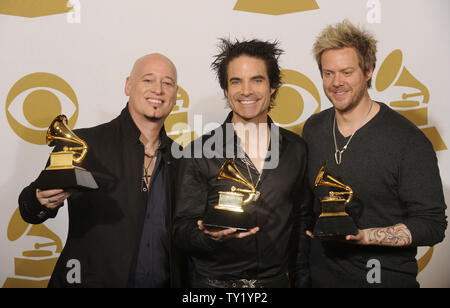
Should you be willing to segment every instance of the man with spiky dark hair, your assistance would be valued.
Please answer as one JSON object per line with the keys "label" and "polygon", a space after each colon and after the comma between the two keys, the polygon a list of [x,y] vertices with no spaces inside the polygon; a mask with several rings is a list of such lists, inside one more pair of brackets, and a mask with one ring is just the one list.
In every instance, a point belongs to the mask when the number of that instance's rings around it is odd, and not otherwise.
{"label": "man with spiky dark hair", "polygon": [[[309,240],[305,234],[310,212],[309,192],[306,188],[306,145],[301,137],[276,126],[268,116],[268,112],[281,85],[278,59],[282,52],[277,42],[254,40],[232,42],[223,38],[219,47],[220,52],[215,57],[212,67],[216,72],[231,111],[222,126],[196,140],[189,146],[191,157],[186,157],[181,161],[179,190],[175,216],[175,241],[190,255],[194,270],[192,281],[192,287],[286,287],[290,286],[300,287],[309,286],[308,256]],[[220,203],[218,195],[234,186],[238,189],[246,189],[243,185],[228,179],[217,179],[220,170],[231,158],[238,172],[256,189],[256,196],[250,203],[243,205],[244,214],[248,219],[248,228],[243,231],[235,227],[212,228],[207,222],[208,213]],[[193,153],[197,149],[202,149],[203,153]],[[211,149],[206,149],[209,144],[215,144]]]}
{"label": "man with spiky dark hair", "polygon": [[271,95],[271,100],[269,110],[273,107],[273,104],[279,89],[282,85],[281,80],[281,72],[278,61],[279,56],[284,52],[278,48],[278,42],[273,43],[254,40],[232,43],[225,39],[221,39],[220,53],[216,56],[214,61],[211,66],[216,73],[221,87],[225,92],[228,88],[228,84],[227,80],[228,74],[227,70],[229,62],[242,55],[250,55],[254,57],[259,58],[264,61],[267,69],[267,73],[269,80],[270,88],[275,90]]}

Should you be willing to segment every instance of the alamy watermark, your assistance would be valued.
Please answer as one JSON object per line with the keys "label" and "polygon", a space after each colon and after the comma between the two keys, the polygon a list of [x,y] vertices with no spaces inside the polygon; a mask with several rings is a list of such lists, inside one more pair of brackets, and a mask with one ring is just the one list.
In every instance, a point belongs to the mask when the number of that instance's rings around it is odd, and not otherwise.
{"label": "alamy watermark", "polygon": [[71,259],[67,261],[66,266],[69,270],[67,272],[66,276],[66,280],[68,284],[80,284],[81,282],[81,264],[79,260],[75,259]]}
{"label": "alamy watermark", "polygon": [[371,270],[367,271],[366,280],[369,284],[380,284],[381,282],[381,262],[377,259],[371,259],[367,262],[366,267]]}
{"label": "alamy watermark", "polygon": [[67,23],[72,24],[80,24],[81,22],[81,4],[79,0],[68,0],[66,7],[71,8],[71,9],[67,14],[66,13]]}
{"label": "alamy watermark", "polygon": [[367,8],[369,9],[367,13],[366,18],[367,22],[371,24],[377,23],[377,24],[381,23],[381,5],[380,0],[368,0],[367,3]]}
{"label": "alamy watermark", "polygon": [[[205,136],[194,141],[192,144],[181,149],[174,143],[171,150],[172,154],[175,158],[228,158],[226,159],[238,158],[243,159],[247,155],[250,159],[257,158],[261,158],[265,159],[263,169],[274,169],[278,166],[279,160],[280,134],[279,127],[272,123],[268,131],[268,123],[262,123],[259,124],[249,123],[245,125],[240,123],[225,123],[225,125],[221,125],[217,123],[209,123],[203,127],[203,119],[202,115],[194,115],[194,131],[201,132]],[[172,131],[182,130],[186,130],[186,124],[182,123],[177,123],[172,127]],[[241,146],[243,144],[247,145],[249,150],[246,154]],[[236,135],[240,136],[238,143],[234,143]],[[211,127],[218,127],[217,129],[210,130]]]}

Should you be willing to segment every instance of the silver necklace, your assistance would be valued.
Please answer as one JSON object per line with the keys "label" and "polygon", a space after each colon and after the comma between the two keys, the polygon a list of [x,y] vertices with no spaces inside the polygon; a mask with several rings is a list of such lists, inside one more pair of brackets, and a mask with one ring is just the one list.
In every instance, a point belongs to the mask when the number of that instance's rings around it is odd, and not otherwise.
{"label": "silver necklace", "polygon": [[361,128],[363,123],[365,122],[369,115],[371,111],[373,105],[373,101],[371,101],[371,104],[369,110],[367,114],[363,120],[359,125],[359,126],[350,137],[349,139],[342,149],[343,150],[339,150],[336,139],[336,111],[334,117],[333,129],[333,133],[335,149],[335,154],[334,152],[335,160],[337,165],[340,165],[342,161],[342,156],[356,132]]}
{"label": "silver necklace", "polygon": [[[240,159],[245,163],[250,179],[251,183],[255,189],[256,189],[258,185],[260,182],[262,174],[262,170],[261,173],[259,171],[250,160],[250,162],[246,155],[245,154],[243,158]],[[257,174],[259,174],[256,184],[254,184],[251,172],[250,171],[250,167],[254,170],[255,170]],[[268,131],[268,135],[269,143],[270,145],[270,128]]]}
{"label": "silver necklace", "polygon": [[[248,174],[249,174],[251,183],[254,187],[256,189],[261,179],[262,173],[263,172],[259,173],[259,172],[253,164],[254,163],[248,162],[248,161],[247,157],[243,157],[245,158],[241,158],[241,159],[245,164],[247,168]],[[254,170],[259,174],[256,184],[254,184],[251,172],[250,171],[250,167]]]}

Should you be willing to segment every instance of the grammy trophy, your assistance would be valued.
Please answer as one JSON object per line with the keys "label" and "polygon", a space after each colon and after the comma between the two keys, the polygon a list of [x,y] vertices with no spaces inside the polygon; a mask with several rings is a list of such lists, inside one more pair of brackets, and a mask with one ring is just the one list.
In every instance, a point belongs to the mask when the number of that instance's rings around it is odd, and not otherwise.
{"label": "grammy trophy", "polygon": [[325,166],[322,166],[315,180],[315,186],[323,186],[341,188],[344,191],[330,191],[328,196],[321,199],[322,212],[317,221],[316,222],[313,232],[314,237],[340,237],[348,235],[354,235],[358,234],[358,230],[352,218],[346,213],[345,208],[352,201],[354,191],[348,186],[340,182],[331,175]]}
{"label": "grammy trophy", "polygon": [[242,174],[238,169],[233,159],[229,159],[221,166],[217,180],[230,180],[242,185],[247,188],[238,188],[233,185],[230,189],[230,191],[219,191],[219,197],[218,204],[212,208],[209,208],[204,219],[204,225],[208,227],[221,228],[235,228],[239,231],[244,231],[250,229],[248,218],[248,214],[245,210],[245,206],[259,198],[260,193]]}
{"label": "grammy trophy", "polygon": [[44,170],[41,173],[35,183],[39,189],[72,188],[79,190],[89,190],[99,188],[96,182],[90,172],[78,166],[74,166],[74,164],[81,164],[87,153],[88,147],[85,141],[81,139],[72,132],[68,126],[66,116],[60,114],[52,122],[47,131],[46,138],[46,142],[48,146],[54,146],[58,143],[76,144],[80,146],[72,147],[64,146],[62,151],[50,153],[50,165]]}

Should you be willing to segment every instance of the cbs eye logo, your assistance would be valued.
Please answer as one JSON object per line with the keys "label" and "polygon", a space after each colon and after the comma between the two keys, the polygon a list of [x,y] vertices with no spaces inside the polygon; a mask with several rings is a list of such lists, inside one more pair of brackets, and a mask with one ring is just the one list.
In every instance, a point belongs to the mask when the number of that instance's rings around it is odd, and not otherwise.
{"label": "cbs eye logo", "polygon": [[10,90],[7,97],[5,109],[8,122],[13,131],[21,138],[26,141],[34,144],[41,145],[45,145],[45,137],[47,129],[53,119],[58,115],[63,113],[68,115],[68,124],[71,129],[74,127],[78,117],[79,107],[77,98],[74,91],[69,84],[58,76],[48,73],[39,72],[28,75],[22,78],[15,83]]}
{"label": "cbs eye logo", "polygon": [[280,126],[293,132],[299,134],[301,134],[305,122],[311,115],[321,111],[321,101],[319,91],[312,81],[305,75],[295,70],[281,70],[282,76],[282,85],[274,102],[274,106],[270,113],[271,118]]}

